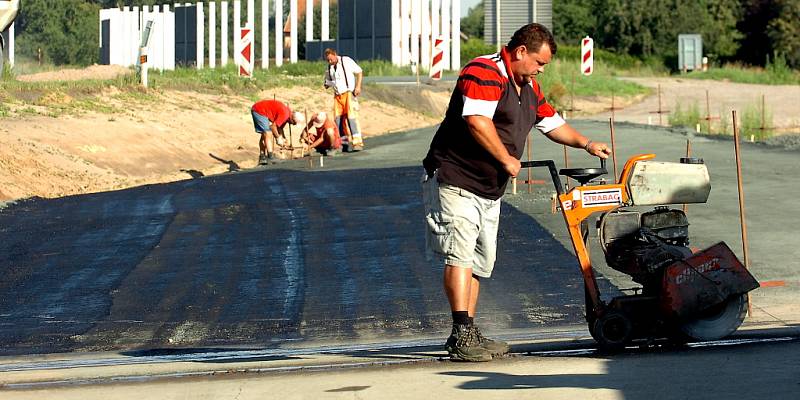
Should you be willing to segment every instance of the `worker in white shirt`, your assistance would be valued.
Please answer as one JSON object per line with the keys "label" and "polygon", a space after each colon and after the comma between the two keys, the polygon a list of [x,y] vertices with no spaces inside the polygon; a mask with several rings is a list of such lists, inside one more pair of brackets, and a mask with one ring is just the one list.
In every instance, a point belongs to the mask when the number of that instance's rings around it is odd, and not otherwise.
{"label": "worker in white shirt", "polygon": [[353,59],[347,56],[339,56],[335,50],[327,48],[324,53],[329,66],[326,71],[324,84],[325,88],[334,88],[334,119],[342,136],[343,151],[361,151],[364,145],[358,121],[358,105],[357,98],[361,92],[363,71]]}

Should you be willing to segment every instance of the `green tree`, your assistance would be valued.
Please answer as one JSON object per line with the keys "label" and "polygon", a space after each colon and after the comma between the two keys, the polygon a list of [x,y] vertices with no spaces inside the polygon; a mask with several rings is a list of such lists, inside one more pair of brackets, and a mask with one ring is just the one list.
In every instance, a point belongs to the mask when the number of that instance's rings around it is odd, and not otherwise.
{"label": "green tree", "polygon": [[59,65],[66,64],[87,65],[98,61],[98,25],[99,5],[80,0],[61,0],[56,2],[44,0],[26,0],[21,8],[18,18],[18,50],[20,54],[35,58],[41,48],[43,58]]}
{"label": "green tree", "polygon": [[460,24],[461,28],[461,32],[467,35],[471,38],[482,39],[484,36],[484,22],[485,18],[484,5],[484,1],[482,0],[473,7],[469,9],[467,15],[461,19]]}
{"label": "green tree", "polygon": [[778,11],[776,17],[768,22],[767,27],[767,36],[770,40],[774,54],[784,56],[787,64],[795,68],[800,68],[800,22],[800,3],[796,0],[777,0],[776,4]]}
{"label": "green tree", "polygon": [[706,13],[702,27],[704,51],[713,58],[720,59],[729,59],[736,54],[739,48],[739,40],[743,37],[742,33],[738,31],[736,25],[742,15],[742,10],[740,6],[741,0],[705,0],[706,6]]}
{"label": "green tree", "polygon": [[741,5],[743,9],[743,13],[742,17],[737,24],[737,28],[743,35],[740,41],[740,47],[735,58],[749,64],[756,65],[764,65],[767,59],[772,53],[771,41],[767,34],[767,27],[770,21],[778,17],[778,11],[774,0],[742,0]]}
{"label": "green tree", "polygon": [[593,37],[596,36],[596,17],[593,11],[593,6],[594,0],[565,0],[553,2],[553,32],[558,42],[571,44],[574,45],[579,43],[581,38],[588,35]]}
{"label": "green tree", "polygon": [[[577,19],[576,25],[583,23],[588,27],[591,16],[596,16],[596,41],[604,48],[614,51],[642,57],[659,57],[674,68],[677,55],[677,36],[683,33],[699,33],[703,37],[705,51],[721,57],[728,57],[734,55],[738,47],[737,39],[743,37],[736,29],[736,22],[739,16],[736,5],[738,0],[594,0],[588,17],[581,17],[577,0],[572,0],[571,4],[577,8],[570,10],[570,19]],[[563,18],[562,14],[557,14],[556,18]],[[569,32],[570,27],[564,27],[565,31]]]}

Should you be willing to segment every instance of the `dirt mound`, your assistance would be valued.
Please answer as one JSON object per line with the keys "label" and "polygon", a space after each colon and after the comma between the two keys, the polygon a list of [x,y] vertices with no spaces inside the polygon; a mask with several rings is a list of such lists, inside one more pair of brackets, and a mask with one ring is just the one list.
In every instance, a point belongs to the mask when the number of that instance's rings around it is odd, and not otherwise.
{"label": "dirt mound", "polygon": [[17,76],[17,80],[25,82],[56,81],[96,80],[106,80],[113,79],[119,76],[134,73],[130,68],[114,65],[95,65],[97,64],[81,69],[65,69]]}
{"label": "dirt mound", "polygon": [[[169,182],[255,166],[258,156],[258,136],[254,132],[249,110],[253,100],[242,96],[202,94],[178,91],[148,91],[146,96],[132,96],[111,88],[96,101],[111,112],[81,111],[79,115],[56,114],[45,106],[26,106],[41,115],[31,117],[29,112],[16,113],[17,117],[5,118],[0,126],[0,201],[37,196],[46,198],[117,189],[150,183]],[[439,123],[439,119],[371,98],[366,93],[361,100],[361,126],[369,147],[369,138],[391,132],[410,130]],[[294,109],[308,114],[332,107],[332,94],[321,89],[297,87],[261,93],[260,98],[276,98],[288,104]],[[296,126],[291,135],[294,146],[300,149],[299,130]],[[71,99],[53,98],[46,103],[63,103]],[[405,96],[405,101],[418,102]]]}

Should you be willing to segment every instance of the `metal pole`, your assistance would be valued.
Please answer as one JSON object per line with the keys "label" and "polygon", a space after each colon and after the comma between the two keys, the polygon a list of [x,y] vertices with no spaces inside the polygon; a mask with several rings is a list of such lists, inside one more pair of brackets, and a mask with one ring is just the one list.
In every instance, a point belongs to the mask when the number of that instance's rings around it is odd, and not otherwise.
{"label": "metal pole", "polygon": [[498,52],[501,51],[501,29],[500,6],[500,0],[495,0],[495,14],[496,36],[496,47]]}
{"label": "metal pole", "polygon": [[611,139],[611,144],[613,168],[613,182],[617,183],[617,165],[616,152],[615,137],[614,120],[613,115],[609,120],[610,131]]}

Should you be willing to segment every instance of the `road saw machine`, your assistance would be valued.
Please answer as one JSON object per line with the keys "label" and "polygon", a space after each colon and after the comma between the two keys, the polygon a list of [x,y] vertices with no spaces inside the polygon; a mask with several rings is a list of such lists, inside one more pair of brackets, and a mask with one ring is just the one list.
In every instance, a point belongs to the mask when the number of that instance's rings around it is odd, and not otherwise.
{"label": "road saw machine", "polygon": [[[634,341],[651,342],[668,338],[671,342],[701,341],[718,339],[733,333],[742,323],[748,308],[748,292],[758,287],[758,283],[723,241],[699,252],[689,248],[688,220],[685,212],[667,205],[707,202],[711,187],[709,173],[701,158],[682,158],[679,163],[654,161],[654,153],[633,156],[626,162],[618,182],[609,184],[594,181],[606,173],[605,160],[601,160],[600,168],[576,168],[562,169],[557,173],[553,160],[522,162],[522,167],[547,167],[557,193],[557,200],[564,218],[584,280],[586,300],[586,317],[591,336],[606,350],[617,350]],[[640,287],[622,290],[632,293],[615,297],[606,302],[601,297],[587,247],[589,218],[597,213],[598,238],[608,266],[630,276]],[[574,179],[580,184],[565,193],[559,175]]]}

